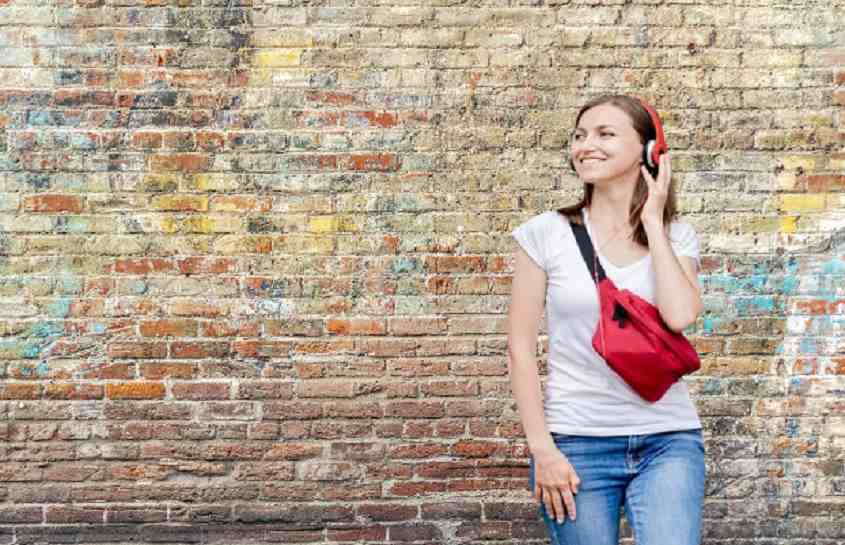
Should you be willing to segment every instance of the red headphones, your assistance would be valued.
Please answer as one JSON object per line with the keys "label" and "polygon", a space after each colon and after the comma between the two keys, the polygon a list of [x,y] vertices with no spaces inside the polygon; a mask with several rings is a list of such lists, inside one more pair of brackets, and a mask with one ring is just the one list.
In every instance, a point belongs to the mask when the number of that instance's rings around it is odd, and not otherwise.
{"label": "red headphones", "polygon": [[661,121],[655,109],[641,98],[635,97],[639,101],[649,114],[655,129],[657,139],[646,141],[643,152],[643,160],[652,176],[656,176],[661,154],[668,152],[668,147],[666,143]]}

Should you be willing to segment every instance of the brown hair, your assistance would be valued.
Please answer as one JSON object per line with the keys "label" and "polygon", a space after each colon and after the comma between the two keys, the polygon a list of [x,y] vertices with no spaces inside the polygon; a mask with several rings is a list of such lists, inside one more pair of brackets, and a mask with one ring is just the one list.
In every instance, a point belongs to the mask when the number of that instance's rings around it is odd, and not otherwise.
{"label": "brown hair", "polygon": [[[656,137],[656,130],[650,115],[643,105],[636,98],[625,95],[603,95],[591,100],[582,107],[576,117],[575,124],[576,128],[582,116],[586,111],[594,107],[605,104],[610,104],[619,108],[628,114],[634,128],[643,144]],[[631,202],[629,212],[629,224],[634,227],[633,240],[639,244],[648,247],[647,235],[641,220],[641,210],[647,199],[648,193],[648,185],[640,171]],[[576,223],[581,223],[581,210],[591,204],[594,189],[592,184],[584,183],[584,194],[579,203],[558,209],[559,213]],[[677,214],[675,187],[674,181],[670,179],[668,194],[664,209],[663,218],[664,226],[668,226]],[[574,171],[574,165],[570,157],[569,164]]]}

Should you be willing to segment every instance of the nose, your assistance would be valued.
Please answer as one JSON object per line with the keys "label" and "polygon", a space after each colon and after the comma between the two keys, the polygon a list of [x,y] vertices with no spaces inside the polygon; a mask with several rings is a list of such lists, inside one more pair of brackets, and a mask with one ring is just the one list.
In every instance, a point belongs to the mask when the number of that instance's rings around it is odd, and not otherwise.
{"label": "nose", "polygon": [[573,140],[571,144],[571,154],[577,158],[595,150],[595,140],[589,136],[584,136],[579,140]]}

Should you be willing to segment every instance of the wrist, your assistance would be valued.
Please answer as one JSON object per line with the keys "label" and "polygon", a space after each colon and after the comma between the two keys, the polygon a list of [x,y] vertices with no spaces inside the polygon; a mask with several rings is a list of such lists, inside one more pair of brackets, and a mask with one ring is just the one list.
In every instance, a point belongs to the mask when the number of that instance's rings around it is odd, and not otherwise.
{"label": "wrist", "polygon": [[557,452],[557,448],[550,434],[547,434],[546,437],[537,439],[532,441],[528,441],[529,450],[534,458],[541,458]]}
{"label": "wrist", "polygon": [[653,218],[641,217],[642,224],[647,233],[662,231],[663,227],[663,222],[662,218]]}

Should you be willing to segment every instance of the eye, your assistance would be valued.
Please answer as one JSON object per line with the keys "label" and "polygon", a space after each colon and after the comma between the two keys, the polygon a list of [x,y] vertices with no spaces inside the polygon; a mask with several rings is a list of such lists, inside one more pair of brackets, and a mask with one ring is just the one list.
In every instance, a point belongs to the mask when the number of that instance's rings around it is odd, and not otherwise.
{"label": "eye", "polygon": [[582,134],[578,133],[573,136],[573,139],[576,141],[580,140],[583,136]]}
{"label": "eye", "polygon": [[614,134],[610,132],[603,132],[602,131],[601,136],[613,136]]}

